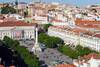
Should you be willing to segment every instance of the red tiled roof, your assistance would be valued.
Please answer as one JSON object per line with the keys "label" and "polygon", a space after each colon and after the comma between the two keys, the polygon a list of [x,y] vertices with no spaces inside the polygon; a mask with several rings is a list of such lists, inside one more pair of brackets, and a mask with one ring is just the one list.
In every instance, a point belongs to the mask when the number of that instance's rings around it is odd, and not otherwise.
{"label": "red tiled roof", "polygon": [[67,26],[49,26],[52,28],[56,28],[64,30],[67,30],[77,34],[84,33],[84,34],[92,36],[94,33],[86,30],[85,29],[75,28],[71,28]]}
{"label": "red tiled roof", "polygon": [[93,57],[95,59],[100,59],[100,54],[90,53],[92,54],[86,55],[85,55],[81,58],[87,59],[91,59]]}
{"label": "red tiled roof", "polygon": [[60,64],[55,67],[77,67],[75,65],[71,64]]}
{"label": "red tiled roof", "polygon": [[4,67],[4,65],[0,65],[0,67]]}
{"label": "red tiled roof", "polygon": [[78,22],[75,23],[81,23],[79,22],[83,23],[87,23],[92,24],[90,23],[95,24],[100,24],[100,21],[90,20],[85,20],[78,19],[74,20]]}
{"label": "red tiled roof", "polygon": [[80,33],[86,33],[88,31],[86,30],[85,30],[77,28],[73,28],[71,31],[79,34]]}
{"label": "red tiled roof", "polygon": [[7,21],[9,22],[4,22],[0,23],[0,27],[4,27],[17,26],[33,26],[34,24],[22,22],[23,21]]}
{"label": "red tiled roof", "polygon": [[75,22],[76,25],[80,27],[91,28],[99,28],[100,30],[100,21],[96,21],[86,20],[76,19]]}

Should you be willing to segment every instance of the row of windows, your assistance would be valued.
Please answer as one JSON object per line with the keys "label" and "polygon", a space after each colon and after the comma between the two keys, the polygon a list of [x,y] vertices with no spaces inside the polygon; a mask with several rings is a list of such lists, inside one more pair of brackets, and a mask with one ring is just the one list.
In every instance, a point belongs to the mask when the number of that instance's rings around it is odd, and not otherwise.
{"label": "row of windows", "polygon": [[0,32],[0,37],[5,36],[9,36],[11,34],[8,32]]}
{"label": "row of windows", "polygon": [[[6,36],[10,36],[11,35],[12,37],[15,32],[0,32],[0,37]],[[24,35],[27,33],[29,37],[31,33],[32,34],[34,35],[33,31],[28,32],[24,33]]]}
{"label": "row of windows", "polygon": [[89,40],[86,38],[84,38],[80,39],[82,38],[77,38],[73,36],[73,37],[69,35],[67,36],[66,36],[68,34],[65,35],[66,37],[64,37],[64,36],[62,33],[57,32],[53,31],[49,31],[49,33],[47,34],[54,35],[61,38],[65,40],[68,39],[69,40],[73,40],[77,39],[78,42],[78,40],[83,42],[87,44],[87,43],[91,45],[92,44],[97,44],[97,41],[96,40],[92,40],[92,42],[89,38]]}
{"label": "row of windows", "polygon": [[29,32],[26,33],[28,34],[33,34],[33,31]]}
{"label": "row of windows", "polygon": [[28,38],[32,38],[32,35],[28,35],[30,36],[26,36],[22,37],[23,36],[16,37],[12,37],[10,38],[19,39]]}

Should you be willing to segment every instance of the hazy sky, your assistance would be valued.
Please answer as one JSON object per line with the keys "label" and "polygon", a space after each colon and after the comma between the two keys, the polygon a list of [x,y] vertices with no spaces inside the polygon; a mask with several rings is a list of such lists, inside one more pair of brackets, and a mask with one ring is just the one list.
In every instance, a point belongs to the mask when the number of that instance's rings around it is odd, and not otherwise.
{"label": "hazy sky", "polygon": [[[81,5],[82,7],[82,5],[95,4],[99,4],[100,6],[100,0],[43,0],[41,1],[50,2],[56,2],[65,3],[72,4],[80,6]],[[19,0],[17,1],[24,2],[28,2],[29,3],[33,1],[34,0]],[[0,0],[0,2],[11,2],[15,0],[13,0]],[[35,0],[35,1],[36,1],[37,0]]]}

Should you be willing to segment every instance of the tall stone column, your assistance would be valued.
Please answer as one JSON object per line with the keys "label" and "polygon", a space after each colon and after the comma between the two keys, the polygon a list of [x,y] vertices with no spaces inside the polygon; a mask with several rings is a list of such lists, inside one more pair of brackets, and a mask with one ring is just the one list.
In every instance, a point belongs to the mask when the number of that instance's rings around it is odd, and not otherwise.
{"label": "tall stone column", "polygon": [[35,35],[36,33],[35,41],[35,45],[39,44],[38,43],[38,28],[36,28],[36,30]]}
{"label": "tall stone column", "polygon": [[42,50],[38,42],[38,28],[36,28],[35,31],[35,43],[32,49],[32,53],[33,52],[36,54],[42,51]]}

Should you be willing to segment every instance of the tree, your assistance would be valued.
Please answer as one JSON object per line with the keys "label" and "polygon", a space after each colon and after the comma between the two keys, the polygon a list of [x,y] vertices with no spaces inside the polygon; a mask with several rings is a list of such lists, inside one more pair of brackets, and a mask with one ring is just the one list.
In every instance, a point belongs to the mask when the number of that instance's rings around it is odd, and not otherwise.
{"label": "tree", "polygon": [[76,46],[75,50],[74,50],[68,46],[67,45],[65,46],[66,45],[62,45],[58,47],[58,51],[59,51],[64,54],[74,59],[79,58],[77,57],[82,56],[92,53],[98,53],[94,51],[89,49],[88,47],[83,47],[79,45]]}
{"label": "tree", "polygon": [[6,36],[3,38],[3,40],[5,44],[6,45],[11,48],[15,50],[16,52],[17,50],[17,52],[28,66],[29,67],[40,67],[39,59],[34,55],[33,55],[24,47],[20,46],[20,45],[19,41],[15,40],[12,39]]}
{"label": "tree", "polygon": [[40,43],[44,43],[44,40],[50,37],[48,36],[44,33],[40,33],[38,39]]}
{"label": "tree", "polygon": [[99,53],[95,51],[90,49],[87,47],[82,47],[81,45],[77,45],[76,48],[75,48],[79,55],[80,56],[81,56],[91,53]]}
{"label": "tree", "polygon": [[79,51],[83,49],[83,47],[79,45],[78,45],[74,48]]}
{"label": "tree", "polygon": [[63,42],[64,41],[57,37],[48,36],[48,35],[44,33],[40,33],[39,35],[39,39],[38,37],[40,43],[43,43],[47,46],[45,47],[52,48],[58,47],[57,46],[57,44],[62,44]]}
{"label": "tree", "polygon": [[12,14],[16,13],[16,9],[15,9],[12,7],[8,5],[6,6],[1,8],[1,14],[7,14],[11,13]]}
{"label": "tree", "polygon": [[63,45],[58,47],[58,51],[59,51],[64,54],[70,57],[71,58],[75,59],[78,58],[78,54],[77,51],[76,51],[72,49],[68,46]]}
{"label": "tree", "polygon": [[12,45],[14,42],[12,39],[7,36],[6,35],[3,39],[4,43],[9,47],[11,46],[11,48],[14,46]]}
{"label": "tree", "polygon": [[46,31],[44,32],[47,32],[49,27],[53,25],[51,24],[46,24],[42,26],[44,27],[42,28]]}

